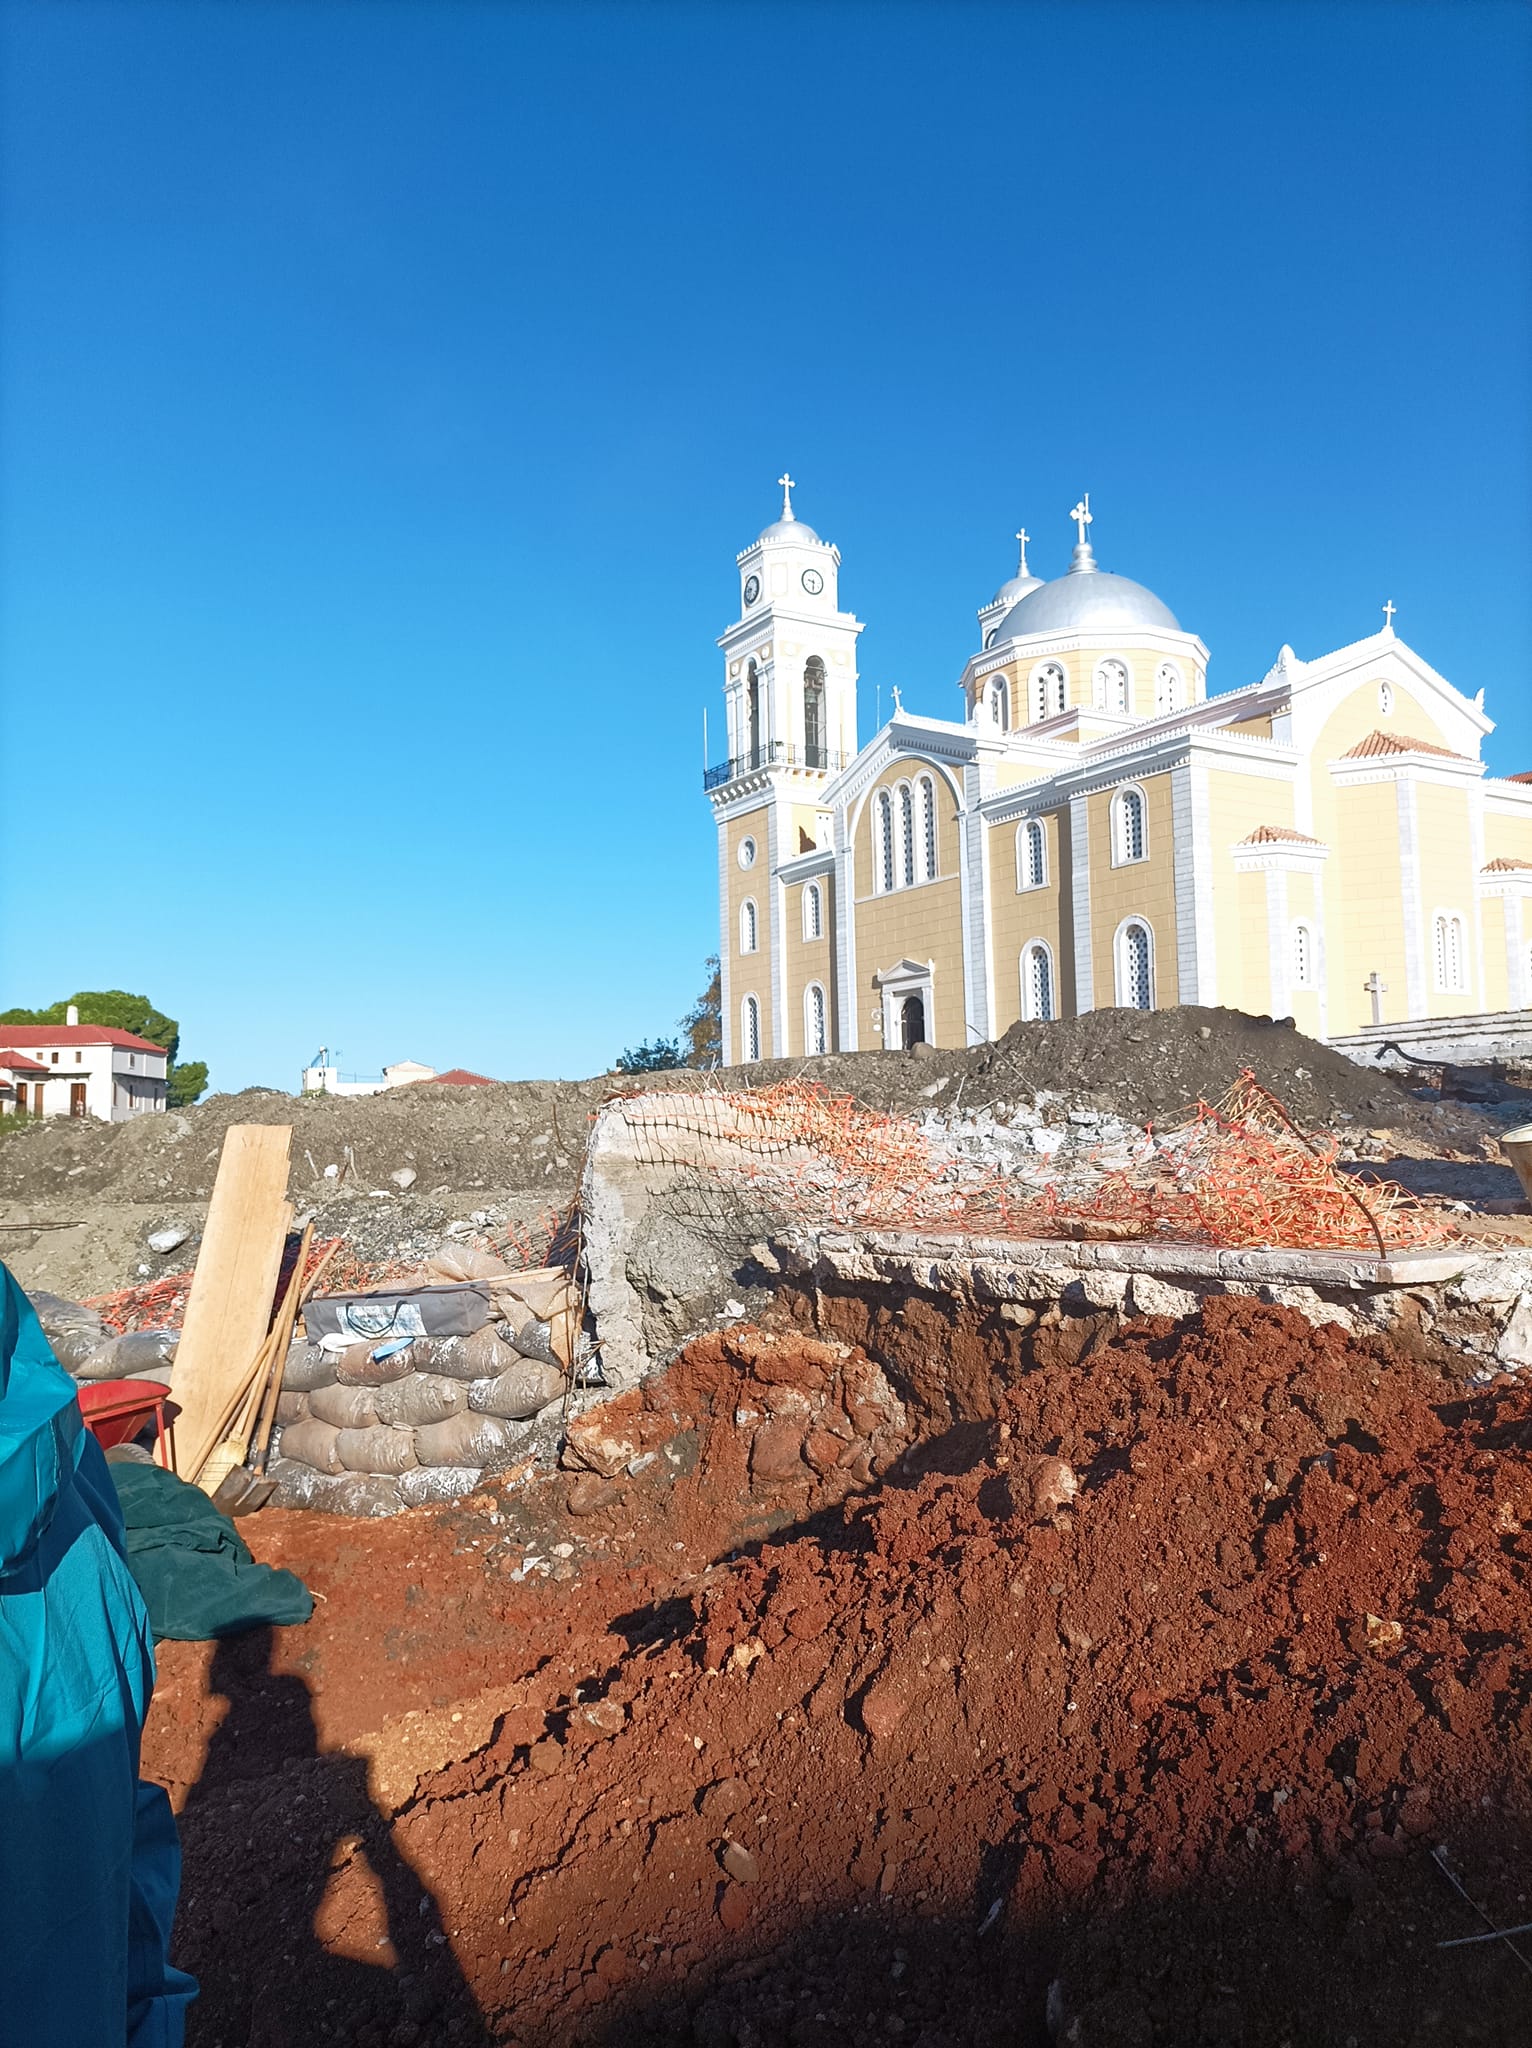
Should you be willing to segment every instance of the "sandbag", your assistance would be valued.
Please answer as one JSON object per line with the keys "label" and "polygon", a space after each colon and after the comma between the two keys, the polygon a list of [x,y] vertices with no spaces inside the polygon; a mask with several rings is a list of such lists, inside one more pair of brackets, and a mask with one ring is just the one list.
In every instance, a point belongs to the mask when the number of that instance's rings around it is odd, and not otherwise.
{"label": "sandbag", "polygon": [[171,1330],[143,1330],[122,1335],[115,1340],[116,1370],[111,1376],[129,1378],[146,1374],[171,1364],[175,1356],[179,1340],[179,1332]]}
{"label": "sandbag", "polygon": [[415,1369],[415,1345],[409,1344],[397,1349],[397,1340],[388,1340],[375,1344],[358,1343],[332,1356],[335,1379],[343,1384],[377,1387],[402,1378]]}
{"label": "sandbag", "polygon": [[507,1335],[512,1346],[523,1357],[552,1366],[560,1366],[563,1362],[556,1353],[552,1325],[534,1318],[529,1318],[518,1327],[505,1326]]}
{"label": "sandbag", "polygon": [[417,1461],[412,1432],[379,1425],[365,1428],[347,1428],[340,1431],[336,1447],[341,1464],[350,1472],[396,1475],[415,1466]]}
{"label": "sandbag", "polygon": [[88,1305],[40,1291],[29,1291],[28,1296],[43,1331],[57,1355],[57,1340],[72,1334],[86,1334],[98,1340],[107,1334],[100,1313]]}
{"label": "sandbag", "polygon": [[414,1434],[414,1450],[421,1465],[436,1466],[458,1465],[492,1469],[509,1458],[524,1439],[525,1431],[506,1420],[493,1416],[466,1412],[443,1421],[418,1428]]}
{"label": "sandbag", "polygon": [[472,1411],[508,1419],[528,1419],[561,1396],[565,1387],[564,1375],[555,1366],[519,1359],[496,1377],[467,1383],[468,1405]]}
{"label": "sandbag", "polygon": [[284,1365],[282,1382],[284,1389],[299,1393],[308,1392],[319,1386],[333,1383],[335,1379],[334,1360],[316,1344],[299,1335],[290,1344]]}
{"label": "sandbag", "polygon": [[60,1365],[76,1379],[95,1382],[119,1376],[117,1369],[116,1337],[93,1337],[83,1330],[66,1334],[49,1342]]}
{"label": "sandbag", "polygon": [[273,1498],[275,1504],[288,1509],[303,1509],[349,1516],[374,1518],[397,1514],[403,1505],[396,1480],[388,1476],[354,1474],[332,1477],[317,1472],[305,1464],[279,1457],[272,1460],[268,1474],[277,1482]]}
{"label": "sandbag", "polygon": [[445,1419],[462,1411],[468,1404],[467,1383],[434,1373],[416,1372],[387,1386],[374,1390],[373,1397],[377,1421],[394,1427],[413,1428]]}
{"label": "sandbag", "polygon": [[302,1420],[310,1414],[309,1396],[303,1393],[284,1390],[279,1393],[274,1418],[277,1425],[285,1425]]}
{"label": "sandbag", "polygon": [[294,1459],[321,1472],[337,1474],[343,1470],[338,1451],[339,1430],[332,1425],[311,1417],[282,1429],[279,1446],[283,1458]]}
{"label": "sandbag", "polygon": [[466,1381],[497,1376],[510,1361],[508,1348],[497,1333],[498,1325],[488,1325],[470,1335],[429,1339],[414,1347],[420,1369]]}
{"label": "sandbag", "polygon": [[337,1384],[314,1389],[307,1399],[309,1412],[321,1421],[340,1429],[368,1429],[379,1420],[375,1405],[375,1393],[371,1387]]}
{"label": "sandbag", "polygon": [[399,1496],[404,1507],[418,1507],[448,1502],[462,1498],[476,1491],[483,1478],[482,1470],[476,1467],[418,1466],[400,1475],[397,1484]]}
{"label": "sandbag", "polygon": [[477,1247],[469,1245],[444,1245],[425,1261],[425,1270],[434,1281],[460,1282],[485,1280],[509,1275],[511,1270],[503,1260]]}

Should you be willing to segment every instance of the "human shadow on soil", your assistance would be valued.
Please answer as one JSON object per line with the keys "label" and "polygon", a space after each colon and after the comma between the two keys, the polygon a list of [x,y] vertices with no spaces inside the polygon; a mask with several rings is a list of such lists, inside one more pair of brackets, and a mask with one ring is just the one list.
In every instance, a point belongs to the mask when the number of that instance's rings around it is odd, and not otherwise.
{"label": "human shadow on soil", "polygon": [[320,1751],[307,1682],[272,1669],[272,1631],[265,1627],[218,1644],[208,1686],[230,1703],[180,1818],[184,1876],[173,1953],[202,1983],[188,2026],[188,2048],[302,2048],[331,2039],[369,2048],[428,2042],[475,2048],[491,2039],[441,1926],[435,1899],[394,1843],[389,1821],[371,1801],[363,1758]]}

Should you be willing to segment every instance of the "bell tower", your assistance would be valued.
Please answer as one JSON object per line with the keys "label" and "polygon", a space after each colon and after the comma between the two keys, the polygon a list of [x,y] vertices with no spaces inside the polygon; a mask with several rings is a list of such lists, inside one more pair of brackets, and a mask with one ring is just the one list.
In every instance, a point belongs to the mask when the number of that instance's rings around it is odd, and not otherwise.
{"label": "bell tower", "polygon": [[787,1053],[781,866],[818,849],[822,835],[819,795],[857,753],[856,644],[863,625],[838,605],[839,552],[793,512],[791,476],[783,474],[781,514],[737,557],[739,615],[717,640],[723,654],[726,745],[704,779],[719,831],[720,945],[725,1063]]}

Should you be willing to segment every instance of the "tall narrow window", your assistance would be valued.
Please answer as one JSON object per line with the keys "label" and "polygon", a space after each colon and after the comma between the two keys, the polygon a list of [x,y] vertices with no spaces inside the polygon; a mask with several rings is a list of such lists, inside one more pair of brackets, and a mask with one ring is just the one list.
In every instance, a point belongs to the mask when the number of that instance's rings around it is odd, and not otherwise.
{"label": "tall narrow window", "polygon": [[746,740],[750,767],[760,767],[761,729],[761,701],[760,680],[756,662],[751,658],[747,667],[746,703],[747,707],[747,727]]}
{"label": "tall narrow window", "polygon": [[1031,682],[1031,706],[1033,721],[1039,721],[1063,712],[1066,708],[1067,692],[1067,678],[1061,664],[1050,662],[1041,665],[1034,671]]}
{"label": "tall narrow window", "polygon": [[805,1051],[813,1056],[827,1052],[827,1017],[825,991],[818,983],[809,985],[805,992]]}
{"label": "tall narrow window", "polygon": [[1040,820],[1027,820],[1019,827],[1017,852],[1018,886],[1022,890],[1042,887],[1046,880],[1046,843],[1044,826]]}
{"label": "tall narrow window", "polygon": [[743,999],[742,1012],[741,1052],[744,1061],[757,1061],[761,1055],[761,1039],[760,1008],[758,1000],[754,995],[748,995]]}
{"label": "tall narrow window", "polygon": [[1114,713],[1126,713],[1129,708],[1129,671],[1121,660],[1110,659],[1098,664],[1095,680],[1095,700],[1097,709]]}
{"label": "tall narrow window", "polygon": [[1434,922],[1434,942],[1437,991],[1447,993],[1461,993],[1465,987],[1464,958],[1464,929],[1462,917],[1455,913],[1438,913]]}
{"label": "tall narrow window", "polygon": [[1009,729],[1009,690],[1006,678],[1002,675],[990,678],[986,691],[990,719],[994,726],[1003,731]]}
{"label": "tall narrow window", "polygon": [[884,789],[878,793],[876,812],[876,835],[878,842],[876,849],[877,872],[882,890],[891,891],[895,885],[893,809],[891,791]]}
{"label": "tall narrow window", "polygon": [[740,951],[745,954],[755,953],[758,948],[758,920],[756,903],[751,899],[745,899],[740,908]]}
{"label": "tall narrow window", "polygon": [[1114,858],[1117,865],[1140,861],[1146,857],[1145,803],[1142,791],[1130,787],[1119,791],[1113,801],[1114,835]]}
{"label": "tall narrow window", "polygon": [[1152,943],[1149,928],[1141,919],[1131,919],[1119,930],[1117,945],[1118,1005],[1143,1010],[1153,1009]]}
{"label": "tall narrow window", "polygon": [[827,768],[825,729],[825,670],[823,660],[816,655],[809,658],[804,671],[803,690],[805,765],[811,768]]}
{"label": "tall narrow window", "polygon": [[899,790],[901,842],[901,878],[904,886],[913,886],[916,878],[915,825],[913,792],[908,784],[902,784]]}
{"label": "tall narrow window", "polygon": [[1292,949],[1291,968],[1293,987],[1307,989],[1313,985],[1313,946],[1311,932],[1306,924],[1300,922],[1294,925],[1292,932]]}
{"label": "tall narrow window", "polygon": [[823,934],[822,892],[818,883],[811,882],[805,885],[803,903],[803,938],[808,941],[819,940]]}
{"label": "tall narrow window", "polygon": [[933,880],[937,877],[938,863],[935,787],[931,777],[921,777],[921,845],[924,879]]}
{"label": "tall narrow window", "polygon": [[1173,662],[1164,662],[1157,669],[1155,691],[1155,713],[1164,713],[1176,710],[1182,707],[1182,678],[1178,668]]}
{"label": "tall narrow window", "polygon": [[1054,1016],[1053,961],[1046,942],[1039,940],[1028,945],[1022,956],[1022,1013],[1026,1021],[1051,1021]]}

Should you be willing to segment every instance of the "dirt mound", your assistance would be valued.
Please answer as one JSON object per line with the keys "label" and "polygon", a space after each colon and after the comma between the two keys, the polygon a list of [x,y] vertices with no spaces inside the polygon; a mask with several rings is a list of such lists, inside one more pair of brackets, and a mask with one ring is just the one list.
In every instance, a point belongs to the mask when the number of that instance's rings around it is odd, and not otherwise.
{"label": "dirt mound", "polygon": [[[392,1621],[370,1594],[366,1638],[344,1648],[353,1702],[382,1686],[390,1638],[417,1646],[389,1710],[419,1696],[450,1629],[467,1628],[493,1681],[475,1700],[432,1696],[419,1761],[462,1756],[369,1802],[345,1759],[264,1755],[235,1699],[252,1775],[188,1805],[184,1959],[208,1973],[207,2039],[271,2043],[330,2038],[324,1990],[351,1956],[334,2035],[355,2041],[692,2042],[703,2048],[810,2043],[1240,2044],[1522,2042],[1532,2021],[1532,1980],[1501,1943],[1442,1951],[1437,1941],[1483,1930],[1433,1856],[1435,1850],[1500,1927],[1525,1920],[1532,1682],[1526,1649],[1532,1540],[1532,1391],[1502,1382],[1466,1399],[1389,1351],[1248,1300],[1218,1298],[1181,1331],[1151,1320],[996,1388],[993,1410],[899,1449],[894,1412],[855,1347],[738,1332],[696,1347],[623,1410],[635,1455],[532,1489],[506,1560],[568,1553],[552,1583],[511,1583],[491,1560],[511,1509],[389,1528],[401,1609]],[[753,1457],[770,1388],[805,1393],[804,1441],[873,1392],[866,1480]],[[269,1884],[248,1862],[253,1810],[300,1842],[318,1824],[330,1861],[304,1885]],[[275,1958],[243,2030],[220,1912]],[[290,1653],[317,1674],[344,1604],[343,1580],[319,1575],[331,1597]],[[455,1532],[454,1596],[439,1616],[433,1550]],[[486,1607],[472,1626],[459,1577],[482,1554]]]}

